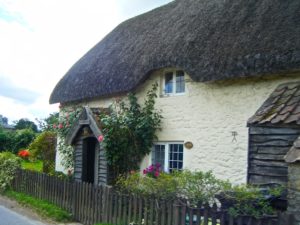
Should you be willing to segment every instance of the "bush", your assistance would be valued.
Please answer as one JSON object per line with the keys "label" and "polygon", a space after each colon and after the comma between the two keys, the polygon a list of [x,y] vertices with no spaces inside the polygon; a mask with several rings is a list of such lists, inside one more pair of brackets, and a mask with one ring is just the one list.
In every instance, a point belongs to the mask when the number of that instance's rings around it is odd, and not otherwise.
{"label": "bush", "polygon": [[221,192],[230,187],[229,182],[220,180],[215,177],[211,171],[206,172],[198,171],[192,172],[188,170],[181,171],[176,171],[174,175],[177,180],[179,192],[179,195],[184,198],[189,200],[190,204],[196,205],[198,202],[211,203],[211,204],[216,202],[216,195]]}
{"label": "bush", "polygon": [[178,192],[178,184],[174,176],[170,174],[162,173],[157,178],[153,178],[148,176],[142,176],[139,172],[135,172],[130,174],[129,176],[120,176],[117,180],[116,187],[122,192],[141,195],[151,197],[170,199],[174,198]]}
{"label": "bush", "polygon": [[[132,194],[142,195],[147,197],[151,197],[167,199],[181,198],[187,200],[190,206],[197,206],[198,202],[211,204],[221,202],[223,208],[227,208],[232,216],[243,215],[258,217],[267,214],[274,214],[274,210],[271,206],[270,201],[265,197],[263,192],[257,187],[246,185],[233,186],[227,181],[218,180],[211,172],[204,172],[198,171],[192,172],[188,170],[176,171],[171,174],[162,173],[158,176],[150,176],[144,172],[144,176],[138,172],[132,173],[129,175],[119,177],[117,181],[117,187],[119,191]],[[281,194],[280,189],[270,189],[269,190],[270,195],[277,196]]]}
{"label": "bush", "polygon": [[[233,216],[244,215],[253,216],[258,218],[264,215],[274,215],[274,210],[271,206],[270,200],[266,197],[264,192],[256,186],[246,185],[240,185],[232,187],[228,190],[222,193],[222,197],[221,202],[225,200],[225,203],[230,204],[227,206],[229,209],[229,213]],[[281,195],[283,188],[279,187],[277,188],[269,188],[269,194],[273,196],[273,197],[277,197]]]}
{"label": "bush", "polygon": [[48,131],[44,131],[44,132],[38,135],[34,141],[30,144],[29,148],[31,155],[31,159],[34,160],[42,160],[43,162],[43,172],[48,173],[54,173],[55,168],[55,157],[56,139],[56,135],[54,132]]}
{"label": "bush", "polygon": [[214,177],[213,172],[192,172],[188,170],[185,170],[181,172],[175,172],[171,174],[161,172],[159,176],[152,177],[146,173],[144,177],[138,172],[130,174],[129,176],[122,176],[118,178],[117,183],[117,187],[122,191],[149,196],[154,196],[160,198],[168,198],[168,199],[176,197],[184,198],[189,200],[190,204],[196,204],[199,202],[207,202],[212,203],[216,201],[215,195],[220,192],[224,190],[229,184]]}
{"label": "bush", "polygon": [[20,150],[23,149],[27,149],[30,144],[35,138],[36,135],[34,131],[30,129],[26,129],[22,130],[18,130],[16,133],[14,140],[13,152],[16,153]]}
{"label": "bush", "polygon": [[18,168],[20,168],[21,162],[20,158],[16,156],[10,152],[3,152],[1,153],[0,154],[0,192],[2,192],[6,190],[10,185],[12,180],[13,180],[15,173]]}

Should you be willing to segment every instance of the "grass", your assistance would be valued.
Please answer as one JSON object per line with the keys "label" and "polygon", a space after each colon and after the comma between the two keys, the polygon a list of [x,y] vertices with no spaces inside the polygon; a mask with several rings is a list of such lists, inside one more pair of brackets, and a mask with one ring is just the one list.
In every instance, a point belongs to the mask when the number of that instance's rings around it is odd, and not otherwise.
{"label": "grass", "polygon": [[39,160],[38,160],[34,162],[33,162],[22,160],[21,165],[22,169],[32,170],[33,171],[42,172],[43,164],[43,162]]}
{"label": "grass", "polygon": [[71,214],[64,210],[58,207],[57,206],[43,200],[37,199],[25,194],[9,190],[5,192],[5,195],[10,198],[14,199],[21,204],[29,207],[35,210],[38,214],[42,216],[47,217],[57,222],[71,222],[72,220]]}

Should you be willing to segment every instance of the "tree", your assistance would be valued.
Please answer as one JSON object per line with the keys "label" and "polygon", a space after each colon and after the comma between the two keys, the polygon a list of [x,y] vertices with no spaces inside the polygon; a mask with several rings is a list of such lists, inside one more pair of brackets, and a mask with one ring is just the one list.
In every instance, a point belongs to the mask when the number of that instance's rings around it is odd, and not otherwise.
{"label": "tree", "polygon": [[0,152],[3,151],[13,151],[14,148],[15,132],[11,132],[5,131],[0,125]]}
{"label": "tree", "polygon": [[36,137],[36,133],[31,129],[25,129],[21,130],[18,130],[16,133],[14,140],[13,152],[17,153],[20,149],[26,149],[35,138]]}
{"label": "tree", "polygon": [[34,131],[34,132],[38,132],[38,130],[37,125],[33,122],[25,118],[23,118],[17,121],[14,121],[15,125],[15,129],[19,130],[26,129],[30,129]]}
{"label": "tree", "polygon": [[1,115],[0,116],[0,125],[8,125],[8,118]]}

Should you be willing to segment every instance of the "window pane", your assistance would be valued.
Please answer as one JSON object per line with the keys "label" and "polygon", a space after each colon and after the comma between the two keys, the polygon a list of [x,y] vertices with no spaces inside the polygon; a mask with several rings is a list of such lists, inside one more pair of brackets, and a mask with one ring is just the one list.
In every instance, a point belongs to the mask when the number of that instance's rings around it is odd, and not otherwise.
{"label": "window pane", "polygon": [[166,94],[169,93],[173,93],[173,73],[171,72],[167,73],[165,75],[165,90],[164,90]]}
{"label": "window pane", "polygon": [[185,91],[185,87],[184,72],[182,71],[176,71],[176,93],[184,93]]}
{"label": "window pane", "polygon": [[164,168],[165,152],[165,145],[154,145],[154,147],[152,151],[152,164],[153,164],[159,163],[161,166],[162,171]]}
{"label": "window pane", "polygon": [[174,170],[181,170],[183,167],[183,144],[169,144],[169,171],[172,172]]}

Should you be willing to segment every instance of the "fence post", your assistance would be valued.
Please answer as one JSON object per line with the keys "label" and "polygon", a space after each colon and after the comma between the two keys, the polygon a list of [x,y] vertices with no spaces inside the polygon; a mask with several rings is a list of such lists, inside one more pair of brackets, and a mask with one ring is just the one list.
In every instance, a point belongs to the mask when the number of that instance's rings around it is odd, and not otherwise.
{"label": "fence post", "polygon": [[[289,222],[284,224],[295,225],[300,225],[300,138],[299,136],[295,142],[294,142],[293,146],[285,156],[285,160],[288,164],[288,193],[287,198],[288,204],[288,208],[285,216],[287,221],[287,219],[294,220],[293,222]],[[288,222],[283,220],[282,225],[284,222]],[[290,217],[294,217],[294,219],[292,218]]]}

